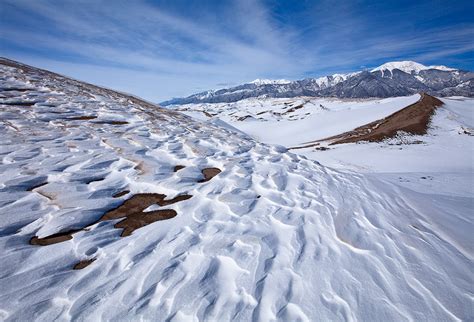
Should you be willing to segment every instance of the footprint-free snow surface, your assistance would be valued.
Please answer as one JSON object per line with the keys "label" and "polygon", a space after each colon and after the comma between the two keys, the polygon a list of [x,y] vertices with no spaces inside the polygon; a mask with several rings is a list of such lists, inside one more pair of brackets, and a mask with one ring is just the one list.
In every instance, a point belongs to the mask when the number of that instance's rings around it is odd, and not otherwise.
{"label": "footprint-free snow surface", "polygon": [[239,320],[274,321],[357,320],[376,321],[473,320],[473,251],[472,197],[446,197],[417,192],[362,174],[332,170],[280,147],[261,144],[240,133],[214,125],[197,121],[176,112],[165,110],[136,98],[2,59],[0,98],[0,226],[0,320],[12,321],[39,320],[131,320],[212,321]]}

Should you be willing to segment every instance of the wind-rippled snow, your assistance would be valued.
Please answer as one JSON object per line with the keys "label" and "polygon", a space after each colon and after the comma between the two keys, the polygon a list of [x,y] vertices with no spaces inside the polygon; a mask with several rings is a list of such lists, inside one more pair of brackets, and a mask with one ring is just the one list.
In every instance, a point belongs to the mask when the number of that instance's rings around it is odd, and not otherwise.
{"label": "wind-rippled snow", "polygon": [[[435,195],[419,193],[357,173],[336,171],[286,151],[283,147],[261,144],[238,132],[197,121],[178,113],[157,108],[131,97],[32,69],[23,70],[1,66],[1,117],[0,212],[2,217],[0,235],[0,318],[7,321],[40,320],[162,320],[181,321],[268,320],[301,321],[328,320],[364,321],[413,320],[468,320],[473,318],[472,237],[465,232],[472,231],[472,198],[461,197],[441,198]],[[44,247],[29,245],[28,240],[35,235],[42,237],[95,221],[106,211],[121,203],[111,196],[125,189],[138,193],[149,192],[166,194],[169,198],[186,193],[193,197],[168,207],[179,213],[175,218],[159,221],[137,230],[129,237],[122,238],[111,222],[102,222],[74,235],[72,240]],[[223,171],[207,183],[199,183],[202,168],[217,167]],[[81,270],[71,270],[75,262],[96,257],[92,264]],[[98,118],[87,120],[72,120],[68,118],[93,115]],[[184,169],[173,173],[175,165],[186,165]],[[31,187],[45,182],[44,186],[28,191]],[[32,105],[14,105],[29,101]],[[120,120],[128,124],[111,124]],[[439,225],[441,219],[450,225]]]}

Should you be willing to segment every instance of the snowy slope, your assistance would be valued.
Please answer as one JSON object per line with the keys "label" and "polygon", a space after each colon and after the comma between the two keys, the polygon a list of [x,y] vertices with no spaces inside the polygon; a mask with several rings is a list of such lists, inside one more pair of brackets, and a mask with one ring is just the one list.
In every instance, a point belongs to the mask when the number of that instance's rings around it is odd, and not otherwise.
{"label": "snowy slope", "polygon": [[[326,320],[470,320],[473,315],[472,251],[472,197],[441,198],[435,194],[419,193],[369,176],[333,170],[279,147],[262,144],[231,130],[197,121],[178,113],[161,109],[135,98],[37,70],[2,60],[1,74],[1,117],[0,212],[2,216],[0,235],[0,318],[7,321],[42,320],[162,320],[179,321],[268,320],[303,321]],[[187,193],[192,198],[164,207],[176,210],[178,216],[142,227],[126,238],[114,225],[119,219],[88,225],[132,195],[144,192],[165,194],[170,198]],[[29,240],[35,235],[42,238],[61,231],[85,226],[89,227],[77,233],[70,240],[47,246],[30,245]],[[201,169],[215,166],[223,171],[209,181],[202,183]],[[96,260],[81,270],[71,270],[74,264],[83,259]],[[126,189],[131,192],[115,199],[111,196]],[[185,165],[184,169],[174,172],[175,165]]]}
{"label": "snowy slope", "polygon": [[291,99],[248,99],[233,103],[199,104],[188,104],[175,107],[175,109],[189,115],[203,120],[219,118],[260,141],[267,143],[283,145],[289,147],[301,145],[307,142],[337,134],[351,130],[360,125],[371,122],[389,115],[398,110],[417,101],[420,96],[416,94],[411,96],[376,100],[362,100],[358,101],[321,98],[311,98],[303,97]]}
{"label": "snowy slope", "polygon": [[[345,132],[387,116],[417,101],[421,97],[417,94],[412,96],[383,99],[363,100],[345,100],[301,97],[290,99],[248,99],[233,103],[201,104],[189,104],[175,107],[175,109],[193,117],[206,121],[220,119],[261,142],[284,145],[286,147],[299,147],[308,142],[322,139]],[[298,153],[332,167],[368,172],[421,172],[425,171],[444,172],[463,172],[468,174],[474,171],[474,139],[472,135],[474,131],[474,100],[469,98],[443,98],[444,106],[438,110],[433,119],[429,135],[421,137],[410,137],[379,143],[346,144],[333,146],[328,150],[322,152],[313,148],[294,150]],[[423,142],[411,145],[410,142]]]}
{"label": "snowy slope", "polygon": [[466,189],[473,194],[474,190],[472,184],[474,169],[474,99],[454,99],[446,98],[442,100],[445,105],[438,109],[431,121],[431,127],[426,136],[400,136],[399,138],[379,143],[342,144],[331,148],[323,153],[318,153],[312,149],[304,149],[297,152],[318,160],[322,163],[338,168],[347,168],[367,172],[437,172],[464,173],[464,177],[471,181],[471,189]]}

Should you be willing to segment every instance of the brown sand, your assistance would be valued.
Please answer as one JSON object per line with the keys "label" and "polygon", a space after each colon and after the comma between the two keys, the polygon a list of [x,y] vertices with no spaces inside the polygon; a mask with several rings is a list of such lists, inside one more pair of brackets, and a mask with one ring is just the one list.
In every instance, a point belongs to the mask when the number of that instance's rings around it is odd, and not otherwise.
{"label": "brown sand", "polygon": [[11,106],[32,106],[36,104],[38,102],[32,101],[23,101],[19,102],[3,102],[0,104]]}
{"label": "brown sand", "polygon": [[121,238],[131,235],[135,230],[145,226],[156,221],[168,219],[175,217],[177,214],[175,210],[168,209],[144,212],[145,209],[152,205],[157,204],[161,206],[165,206],[186,200],[192,197],[191,195],[181,195],[169,200],[165,200],[166,195],[162,194],[136,194],[121,205],[113,210],[109,211],[100,218],[99,221],[114,219],[125,217],[126,218],[113,226],[116,228],[122,228]]}
{"label": "brown sand", "polygon": [[315,146],[317,142],[330,141],[329,145],[360,142],[360,141],[379,142],[396,136],[399,131],[415,135],[422,135],[426,134],[429,127],[430,121],[437,108],[443,105],[440,100],[425,93],[421,93],[421,97],[417,102],[406,107],[382,119],[378,120],[341,134],[323,139],[311,142],[304,146],[295,147],[290,149],[305,148]]}
{"label": "brown sand", "polygon": [[93,123],[100,124],[106,124],[117,125],[121,125],[128,124],[128,122],[126,121],[98,121]]}
{"label": "brown sand", "polygon": [[125,237],[131,235],[135,230],[157,221],[169,219],[175,217],[177,214],[176,210],[166,209],[164,210],[159,210],[147,212],[135,213],[127,216],[125,219],[114,225],[115,228],[122,228],[123,230],[120,237]]}
{"label": "brown sand", "polygon": [[210,180],[215,176],[221,172],[221,170],[220,169],[211,167],[212,168],[206,168],[202,170],[202,173],[204,177],[205,178],[198,181],[200,183],[206,182]]}
{"label": "brown sand", "polygon": [[176,165],[173,170],[173,172],[176,172],[186,167],[183,165]]}
{"label": "brown sand", "polygon": [[174,198],[169,200],[165,200],[166,196],[167,195],[161,194],[143,193],[141,194],[136,194],[127,200],[122,204],[118,207],[109,211],[102,216],[98,221],[103,221],[120,218],[127,217],[134,214],[141,214],[147,208],[152,205],[157,204],[161,206],[165,206],[173,204],[181,201],[186,200],[192,197],[191,195],[180,195]]}
{"label": "brown sand", "polygon": [[119,192],[113,195],[112,197],[114,198],[118,198],[123,196],[131,192],[129,190],[125,190],[120,192]]}
{"label": "brown sand", "polygon": [[301,104],[299,105],[298,105],[294,107],[291,108],[283,113],[281,114],[288,114],[294,112],[299,109],[303,108],[305,104]]}
{"label": "brown sand", "polygon": [[72,239],[73,234],[83,230],[88,230],[90,226],[102,221],[122,218],[126,218],[113,226],[116,228],[123,228],[122,237],[128,236],[135,230],[142,227],[159,220],[169,219],[177,215],[176,211],[168,209],[159,210],[148,212],[142,212],[151,205],[157,204],[161,206],[167,206],[182,201],[186,200],[192,197],[191,195],[181,195],[169,200],[165,200],[166,195],[162,194],[150,194],[137,194],[128,199],[116,208],[107,212],[98,220],[81,229],[76,229],[51,235],[44,238],[39,238],[36,236],[30,239],[30,244],[33,245],[45,246],[58,243]]}
{"label": "brown sand", "polygon": [[291,147],[287,149],[289,150],[302,149],[312,147],[316,147],[320,145],[320,143],[310,143],[312,144],[306,144],[306,145]]}
{"label": "brown sand", "polygon": [[96,259],[97,258],[91,258],[93,259],[83,260],[75,264],[73,267],[74,270],[79,270],[84,268],[88,266],[93,263]]}
{"label": "brown sand", "polygon": [[387,117],[357,128],[352,131],[348,132],[326,139],[327,140],[332,140],[331,145],[337,144],[358,142],[360,141],[379,142],[389,138],[393,138],[400,131],[415,135],[422,135],[426,134],[432,116],[437,108],[443,104],[440,100],[427,94],[422,93],[419,101],[404,108]]}
{"label": "brown sand", "polygon": [[39,238],[36,236],[30,239],[30,244],[33,245],[45,246],[58,243],[69,240],[73,238],[72,235],[77,232],[81,231],[83,229],[73,229],[75,230],[71,230],[64,232],[57,233],[43,238]]}
{"label": "brown sand", "polygon": [[[30,244],[44,246],[66,241],[72,239],[72,235],[77,232],[90,229],[89,227],[99,222],[116,219],[124,218],[123,220],[114,225],[114,227],[123,229],[121,236],[124,237],[131,235],[133,231],[156,221],[173,218],[177,215],[176,211],[169,209],[161,209],[144,213],[144,210],[151,206],[156,204],[163,207],[191,198],[193,196],[185,194],[177,196],[166,201],[166,195],[162,194],[148,193],[142,193],[136,194],[126,200],[119,206],[107,212],[100,218],[96,221],[81,229],[76,229],[51,235],[44,238],[39,238],[36,236],[30,239]],[[222,171],[217,168],[206,168],[201,171],[204,178],[198,181],[200,183],[209,181]],[[117,198],[127,194],[131,191],[125,190],[112,196]]]}
{"label": "brown sand", "polygon": [[67,118],[67,120],[88,120],[95,119],[98,117],[96,116],[90,115],[92,116],[79,116],[75,117]]}

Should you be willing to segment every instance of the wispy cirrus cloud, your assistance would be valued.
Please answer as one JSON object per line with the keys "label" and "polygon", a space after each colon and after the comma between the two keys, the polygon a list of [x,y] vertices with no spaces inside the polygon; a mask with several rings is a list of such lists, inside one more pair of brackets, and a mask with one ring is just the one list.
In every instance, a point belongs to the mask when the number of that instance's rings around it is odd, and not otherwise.
{"label": "wispy cirrus cloud", "polygon": [[[327,72],[356,70],[361,64],[369,66],[394,58],[408,58],[427,63],[439,63],[443,60],[473,64],[466,55],[472,52],[473,25],[469,20],[429,24],[417,31],[413,24],[405,21],[386,26],[384,19],[398,18],[394,12],[368,2],[336,2],[322,1],[292,5],[285,2],[238,0],[228,2],[212,1],[189,2],[133,1],[98,1],[84,0],[56,2],[51,1],[3,0],[0,13],[0,42],[2,55],[17,59],[88,81],[130,92],[157,101],[231,83],[239,83],[261,77],[296,78],[321,75]],[[417,17],[410,12],[414,8],[427,10],[423,5],[399,8],[398,12],[413,20]],[[430,14],[433,19],[443,20],[446,13],[437,8]]]}

